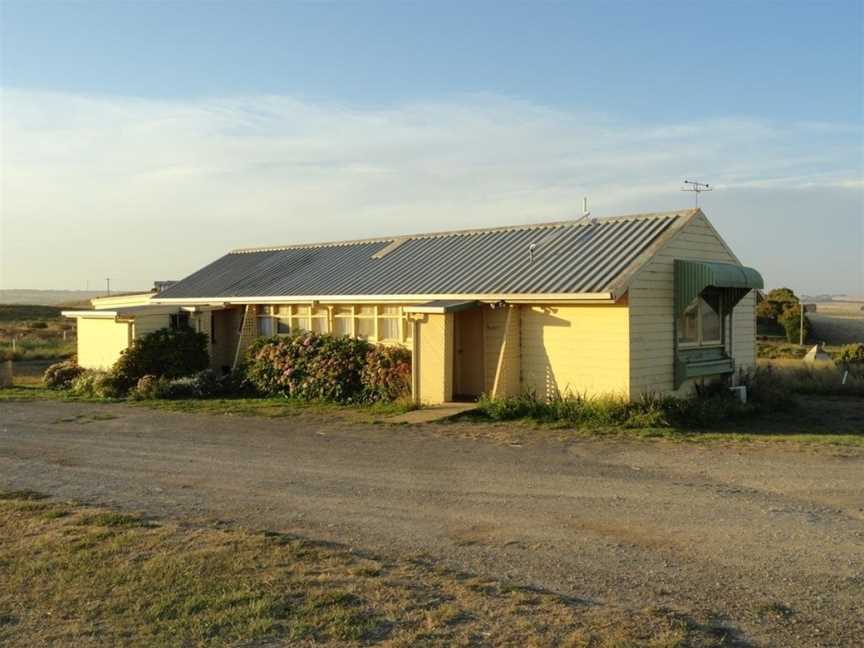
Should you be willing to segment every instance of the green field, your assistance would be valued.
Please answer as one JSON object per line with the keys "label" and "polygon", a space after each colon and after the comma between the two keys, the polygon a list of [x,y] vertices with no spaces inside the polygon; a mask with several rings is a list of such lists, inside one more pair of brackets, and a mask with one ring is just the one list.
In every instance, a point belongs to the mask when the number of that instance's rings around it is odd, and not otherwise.
{"label": "green field", "polygon": [[74,320],[67,320],[61,316],[61,308],[52,306],[0,304],[0,360],[28,361],[35,360],[59,360],[73,355],[76,351],[76,332]]}

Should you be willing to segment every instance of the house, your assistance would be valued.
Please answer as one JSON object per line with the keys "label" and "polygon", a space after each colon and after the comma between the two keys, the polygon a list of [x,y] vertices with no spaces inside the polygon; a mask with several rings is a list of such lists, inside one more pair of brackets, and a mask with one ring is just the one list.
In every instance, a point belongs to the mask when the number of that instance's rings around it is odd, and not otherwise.
{"label": "house", "polygon": [[[755,290],[764,287],[759,272],[742,265],[700,209],[659,213],[324,243],[236,249],[149,299],[148,307],[172,307],[189,313],[191,325],[209,335],[211,364],[228,370],[242,360],[245,351],[256,337],[306,330],[362,337],[376,343],[403,345],[412,352],[414,398],[427,403],[532,392],[545,397],[567,392],[587,395],[616,394],[634,398],[646,393],[687,394],[696,382],[732,374],[755,363]],[[114,322],[120,321],[125,311],[118,306]]]}
{"label": "house", "polygon": [[105,370],[110,369],[122,353],[133,340],[157,329],[187,325],[196,307],[186,308],[175,305],[164,305],[152,304],[155,292],[123,294],[90,299],[93,310],[62,310],[62,316],[76,320],[78,363],[83,368]]}

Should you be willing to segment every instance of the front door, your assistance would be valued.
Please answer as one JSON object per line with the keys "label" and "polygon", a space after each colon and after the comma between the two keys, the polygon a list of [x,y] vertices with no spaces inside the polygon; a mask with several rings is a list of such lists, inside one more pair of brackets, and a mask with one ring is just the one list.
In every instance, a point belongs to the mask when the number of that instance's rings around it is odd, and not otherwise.
{"label": "front door", "polygon": [[473,400],[480,396],[484,390],[484,357],[483,314],[481,308],[473,308],[454,313],[454,399]]}

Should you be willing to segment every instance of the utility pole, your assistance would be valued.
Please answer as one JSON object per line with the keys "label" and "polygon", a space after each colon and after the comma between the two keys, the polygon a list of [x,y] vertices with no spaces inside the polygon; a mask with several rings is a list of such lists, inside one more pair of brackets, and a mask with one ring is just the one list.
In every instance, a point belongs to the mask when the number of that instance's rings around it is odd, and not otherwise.
{"label": "utility pole", "polygon": [[799,324],[800,328],[799,339],[799,345],[803,347],[804,345],[804,324],[806,308],[802,296],[799,296]]}
{"label": "utility pole", "polygon": [[107,296],[110,296],[110,278],[106,278],[106,284]]}

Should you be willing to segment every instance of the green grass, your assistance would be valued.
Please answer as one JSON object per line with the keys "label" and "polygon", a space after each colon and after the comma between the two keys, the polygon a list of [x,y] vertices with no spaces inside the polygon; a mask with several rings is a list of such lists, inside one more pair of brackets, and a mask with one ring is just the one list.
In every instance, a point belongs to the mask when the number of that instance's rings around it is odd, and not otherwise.
{"label": "green grass", "polygon": [[[14,305],[0,305],[0,360],[11,359],[16,361],[35,360],[57,360],[71,356],[76,352],[75,326],[72,322],[61,318],[59,308],[46,306]],[[13,337],[15,341],[13,352]]]}
{"label": "green grass", "polygon": [[[563,439],[584,436],[617,436],[646,439],[659,438],[678,441],[701,442],[745,442],[764,441],[864,448],[864,401],[855,398],[814,396],[801,396],[797,408],[722,426],[709,426],[697,429],[658,427],[649,425],[627,428],[599,424],[576,427],[561,421],[537,421],[525,418],[490,424],[490,420],[475,413],[463,415],[441,425],[460,428],[460,433],[482,438],[488,437],[509,442],[520,441],[536,436],[538,430],[547,430],[552,436]],[[408,410],[404,404],[375,405],[359,407],[349,407],[323,403],[310,403],[285,399],[251,398],[196,400],[108,401],[165,411],[219,415],[279,418],[303,415],[327,417],[360,422],[375,422]],[[66,400],[72,402],[102,403],[106,401],[68,397],[64,392],[33,386],[17,386],[0,390],[0,401]],[[58,419],[56,423],[85,423],[116,418],[116,414],[96,413]]]}
{"label": "green grass", "polygon": [[72,356],[76,353],[76,341],[74,337],[64,340],[60,337],[48,339],[18,339],[13,347],[11,340],[7,339],[0,339],[0,359],[9,359],[17,361],[34,360],[58,360]]}
{"label": "green grass", "polygon": [[[7,401],[33,401],[48,400],[71,401],[87,401],[87,399],[72,396],[67,392],[59,390],[52,390],[37,384],[15,384],[14,386],[0,389],[0,402]],[[89,399],[90,402],[108,402],[108,401]]]}
{"label": "green grass", "polygon": [[278,533],[249,531],[242,528],[162,521],[158,524],[140,524],[140,517],[52,501],[35,510],[29,501],[3,500],[0,509],[0,644],[11,646],[59,645],[214,646],[281,643],[349,646],[383,644],[394,647],[472,645],[594,646],[695,647],[710,648],[728,645],[728,632],[700,619],[646,604],[640,612],[608,604],[589,605],[541,590],[445,570],[427,561],[389,560]]}
{"label": "green grass", "polygon": [[82,516],[77,523],[84,526],[97,526],[113,528],[122,527],[145,527],[152,526],[152,524],[140,516],[111,512],[102,512],[94,514]]}

